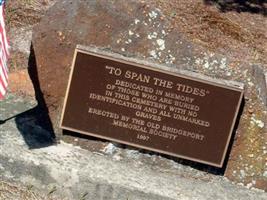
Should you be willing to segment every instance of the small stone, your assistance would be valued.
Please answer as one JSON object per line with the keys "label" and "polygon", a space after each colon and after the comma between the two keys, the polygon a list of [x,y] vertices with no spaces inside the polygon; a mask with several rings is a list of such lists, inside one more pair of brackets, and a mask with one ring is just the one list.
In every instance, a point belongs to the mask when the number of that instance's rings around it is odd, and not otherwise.
{"label": "small stone", "polygon": [[126,44],[129,44],[133,41],[131,39],[127,39],[129,40],[125,41]]}
{"label": "small stone", "polygon": [[233,74],[231,72],[227,72],[226,74],[227,76],[231,76]]}
{"label": "small stone", "polygon": [[59,37],[60,37],[64,34],[60,31],[57,32]]}
{"label": "small stone", "polygon": [[103,150],[104,153],[108,154],[112,154],[116,151],[116,147],[111,143],[109,143]]}
{"label": "small stone", "polygon": [[208,69],[209,67],[209,63],[207,61],[204,65],[204,68]]}
{"label": "small stone", "polygon": [[137,24],[141,21],[139,19],[135,19],[134,23],[135,21],[135,24]]}
{"label": "small stone", "polygon": [[254,156],[254,154],[249,154],[248,157],[253,158]]}
{"label": "small stone", "polygon": [[237,183],[237,185],[241,186],[245,186],[244,185],[243,183]]}
{"label": "small stone", "polygon": [[242,177],[243,179],[246,175],[246,174],[244,170],[240,170],[241,179]]}
{"label": "small stone", "polygon": [[254,110],[251,106],[248,110],[248,111],[251,115],[254,111]]}
{"label": "small stone", "polygon": [[156,51],[154,50],[150,51],[149,53],[153,58],[157,58],[158,57]]}
{"label": "small stone", "polygon": [[257,125],[258,127],[263,128],[264,126],[264,122],[260,120],[256,119],[253,117],[251,119],[251,123],[253,123]]}
{"label": "small stone", "polygon": [[129,35],[132,36],[134,34],[130,29],[129,31]]}
{"label": "small stone", "polygon": [[221,69],[225,69],[226,67],[226,58],[222,58],[221,61],[221,63],[219,67]]}
{"label": "small stone", "polygon": [[254,83],[250,81],[248,83],[249,86],[254,86]]}
{"label": "small stone", "polygon": [[154,11],[150,11],[152,12],[148,13],[150,18],[154,19],[157,18],[158,14]]}
{"label": "small stone", "polygon": [[165,48],[165,41],[161,39],[158,39],[157,42],[158,46],[159,44],[159,49],[162,50],[166,49]]}
{"label": "small stone", "polygon": [[123,158],[121,156],[117,155],[116,154],[113,158],[117,161],[119,161]]}
{"label": "small stone", "polygon": [[153,34],[148,34],[147,38],[148,36],[148,39],[153,39],[157,38],[157,35],[159,35],[155,32],[151,33]]}

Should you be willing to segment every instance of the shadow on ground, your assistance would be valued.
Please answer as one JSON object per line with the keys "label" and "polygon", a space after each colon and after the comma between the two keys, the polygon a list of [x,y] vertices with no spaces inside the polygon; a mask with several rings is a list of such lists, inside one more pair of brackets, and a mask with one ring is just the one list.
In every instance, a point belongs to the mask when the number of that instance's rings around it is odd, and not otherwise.
{"label": "shadow on ground", "polygon": [[46,147],[55,144],[55,136],[51,121],[48,115],[48,110],[44,100],[43,95],[40,88],[38,75],[36,66],[36,62],[33,48],[31,47],[31,51],[29,59],[28,68],[29,75],[32,81],[34,87],[36,98],[38,104],[36,107],[29,110],[16,116],[15,117],[15,121],[18,129],[22,135],[26,143],[29,147],[31,149]]}
{"label": "shadow on ground", "polygon": [[36,107],[20,114],[16,116],[15,120],[17,127],[24,139],[30,150],[31,149],[36,149],[50,146],[54,144],[55,142],[55,137],[52,130],[49,127],[45,119],[45,115],[40,107],[41,106],[36,106]]}
{"label": "shadow on ground", "polygon": [[220,10],[220,11],[225,12],[230,11],[243,12],[247,12],[257,14],[263,14],[265,17],[267,14],[267,10],[266,6],[267,2],[266,0],[204,0],[205,4],[210,5],[217,5]]}

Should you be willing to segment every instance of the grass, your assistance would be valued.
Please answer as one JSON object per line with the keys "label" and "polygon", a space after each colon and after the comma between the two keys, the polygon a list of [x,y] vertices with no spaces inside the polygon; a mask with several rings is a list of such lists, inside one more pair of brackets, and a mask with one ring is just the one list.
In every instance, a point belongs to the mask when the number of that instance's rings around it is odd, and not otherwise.
{"label": "grass", "polygon": [[51,196],[40,195],[33,191],[33,187],[32,185],[25,187],[18,186],[4,181],[0,181],[0,200],[13,200],[17,199],[22,200],[56,200],[56,199],[51,197]]}

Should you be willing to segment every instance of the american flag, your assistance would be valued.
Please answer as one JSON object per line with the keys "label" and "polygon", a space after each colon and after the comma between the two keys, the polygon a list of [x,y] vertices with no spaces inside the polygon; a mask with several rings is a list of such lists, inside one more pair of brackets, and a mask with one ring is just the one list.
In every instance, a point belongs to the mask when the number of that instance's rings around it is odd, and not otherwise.
{"label": "american flag", "polygon": [[8,76],[7,74],[8,70],[7,65],[7,61],[9,54],[9,45],[7,40],[5,27],[4,18],[4,6],[5,0],[0,0],[0,100],[3,99],[4,95],[6,94],[8,82]]}

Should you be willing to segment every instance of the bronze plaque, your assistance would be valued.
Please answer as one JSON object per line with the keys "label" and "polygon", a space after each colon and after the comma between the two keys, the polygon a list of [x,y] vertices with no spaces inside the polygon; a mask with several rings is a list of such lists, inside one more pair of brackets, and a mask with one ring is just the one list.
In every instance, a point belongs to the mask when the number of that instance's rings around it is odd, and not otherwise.
{"label": "bronze plaque", "polygon": [[222,168],[237,115],[243,95],[243,89],[237,87],[220,84],[188,76],[170,72],[108,56],[76,49],[62,115],[61,128],[76,132],[122,143],[129,145],[146,149],[207,164]]}

